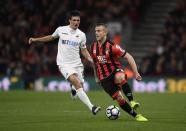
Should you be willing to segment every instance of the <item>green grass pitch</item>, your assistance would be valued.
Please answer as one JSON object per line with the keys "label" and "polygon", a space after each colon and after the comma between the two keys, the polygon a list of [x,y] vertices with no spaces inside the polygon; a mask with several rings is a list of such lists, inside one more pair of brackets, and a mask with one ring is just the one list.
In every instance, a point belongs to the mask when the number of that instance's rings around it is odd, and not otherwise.
{"label": "green grass pitch", "polygon": [[78,100],[72,100],[70,97],[70,93],[52,92],[40,92],[18,91],[12,91],[8,92],[0,92],[0,131],[186,131],[186,94],[179,93],[173,94],[165,93],[161,94],[155,93],[147,94],[149,93],[134,93],[135,97],[141,104],[140,108],[137,111],[141,113],[150,120],[147,122],[137,122],[131,117],[123,111],[121,109],[121,117],[117,120],[109,120],[105,115],[105,108],[110,105],[113,104],[117,105],[105,92],[101,91],[92,91],[88,92],[88,94],[93,103],[100,105],[103,109],[95,116],[93,116],[86,106]]}

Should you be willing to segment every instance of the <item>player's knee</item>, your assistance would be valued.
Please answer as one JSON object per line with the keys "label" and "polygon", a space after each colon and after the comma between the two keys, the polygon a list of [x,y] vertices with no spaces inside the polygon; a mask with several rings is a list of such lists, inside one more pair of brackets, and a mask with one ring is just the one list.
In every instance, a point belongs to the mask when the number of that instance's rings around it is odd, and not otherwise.
{"label": "player's knee", "polygon": [[120,83],[123,83],[121,82],[125,80],[125,74],[122,72],[117,72],[115,75],[115,80],[114,78],[115,83],[120,85]]}
{"label": "player's knee", "polygon": [[73,76],[70,76],[68,80],[69,80],[72,85],[74,85],[74,86],[76,89],[83,88],[83,87],[80,81],[76,76],[72,75]]}
{"label": "player's knee", "polygon": [[74,83],[76,84],[74,85],[76,89],[78,89],[83,88],[82,84],[80,82],[76,82],[78,83]]}

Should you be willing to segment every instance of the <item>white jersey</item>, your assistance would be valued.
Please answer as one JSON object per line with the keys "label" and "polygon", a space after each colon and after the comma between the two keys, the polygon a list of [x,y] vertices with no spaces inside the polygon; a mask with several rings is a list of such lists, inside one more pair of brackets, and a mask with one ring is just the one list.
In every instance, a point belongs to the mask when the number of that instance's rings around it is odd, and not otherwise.
{"label": "white jersey", "polygon": [[85,33],[78,29],[74,30],[72,29],[68,26],[59,26],[52,35],[54,37],[59,37],[58,46],[58,50],[57,57],[56,62],[57,60],[57,65],[59,65],[63,67],[69,67],[67,66],[74,67],[83,66],[82,62],[81,61],[79,52],[80,48],[86,48],[86,38]]}

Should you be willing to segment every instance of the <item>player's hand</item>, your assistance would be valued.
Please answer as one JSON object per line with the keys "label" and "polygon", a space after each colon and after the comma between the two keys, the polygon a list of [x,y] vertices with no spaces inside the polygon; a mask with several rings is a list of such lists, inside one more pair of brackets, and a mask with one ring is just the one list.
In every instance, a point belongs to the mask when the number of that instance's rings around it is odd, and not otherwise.
{"label": "player's hand", "polygon": [[100,84],[100,80],[96,77],[95,76],[95,80],[97,84]]}
{"label": "player's hand", "polygon": [[142,79],[141,75],[138,73],[136,73],[135,76],[135,78],[137,81],[141,81]]}
{"label": "player's hand", "polygon": [[29,39],[28,43],[31,44],[36,41],[35,40],[34,38],[29,38]]}

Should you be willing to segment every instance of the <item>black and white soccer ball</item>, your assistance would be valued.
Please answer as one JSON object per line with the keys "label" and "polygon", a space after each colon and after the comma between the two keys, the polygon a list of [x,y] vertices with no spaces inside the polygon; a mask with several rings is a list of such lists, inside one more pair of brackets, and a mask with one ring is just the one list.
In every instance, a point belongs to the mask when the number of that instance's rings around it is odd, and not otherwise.
{"label": "black and white soccer ball", "polygon": [[120,111],[119,107],[118,107],[114,105],[111,105],[107,107],[106,110],[106,114],[107,118],[111,119],[109,120],[114,120],[118,119],[120,115]]}

